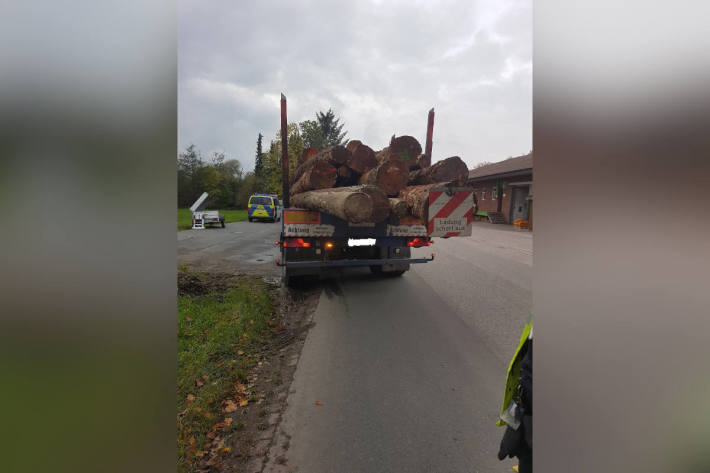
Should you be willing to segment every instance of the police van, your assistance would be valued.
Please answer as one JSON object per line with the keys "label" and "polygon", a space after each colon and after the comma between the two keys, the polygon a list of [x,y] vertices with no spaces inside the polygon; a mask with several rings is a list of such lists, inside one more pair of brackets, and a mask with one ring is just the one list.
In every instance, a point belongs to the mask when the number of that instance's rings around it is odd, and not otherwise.
{"label": "police van", "polygon": [[248,205],[248,221],[251,222],[255,220],[267,220],[273,222],[280,220],[281,216],[281,212],[280,203],[276,195],[272,194],[255,194],[250,197]]}

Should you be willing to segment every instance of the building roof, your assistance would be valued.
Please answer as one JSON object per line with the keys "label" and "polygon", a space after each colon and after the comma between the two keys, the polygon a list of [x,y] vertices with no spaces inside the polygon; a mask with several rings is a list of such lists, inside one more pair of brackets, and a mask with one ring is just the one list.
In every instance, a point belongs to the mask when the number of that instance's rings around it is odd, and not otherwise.
{"label": "building roof", "polygon": [[529,170],[532,171],[533,165],[533,158],[532,153],[528,153],[528,154],[508,159],[476,168],[469,171],[469,179],[477,179],[505,174],[516,173]]}

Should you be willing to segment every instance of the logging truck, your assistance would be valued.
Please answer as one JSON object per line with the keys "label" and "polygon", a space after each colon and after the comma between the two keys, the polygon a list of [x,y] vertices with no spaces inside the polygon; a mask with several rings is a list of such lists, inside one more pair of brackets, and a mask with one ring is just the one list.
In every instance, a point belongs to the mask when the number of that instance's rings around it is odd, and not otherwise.
{"label": "logging truck", "polygon": [[412,257],[411,248],[430,246],[433,242],[431,237],[444,237],[470,236],[473,216],[473,197],[471,188],[441,186],[421,186],[420,198],[428,219],[423,219],[407,215],[399,217],[393,212],[384,220],[377,223],[353,223],[329,213],[300,208],[286,208],[283,212],[281,237],[279,242],[281,253],[277,264],[283,267],[283,280],[288,286],[305,275],[323,275],[338,268],[368,266],[373,273],[391,276],[400,276],[409,269],[411,264],[426,263],[434,259],[433,253],[428,257]]}
{"label": "logging truck", "polygon": [[281,155],[284,204],[280,241],[274,242],[282,248],[276,263],[283,268],[283,280],[287,285],[304,276],[319,275],[338,268],[363,266],[378,274],[400,276],[414,264],[431,262],[435,256],[412,258],[411,249],[432,245],[432,237],[470,236],[474,209],[472,188],[461,187],[468,176],[467,166],[459,156],[453,156],[431,164],[434,109],[429,112],[425,153],[413,136],[392,136],[388,146],[377,152],[358,140],[350,140],[346,146],[334,145],[321,150],[310,148],[303,150],[293,173],[288,172],[286,98],[281,94]]}

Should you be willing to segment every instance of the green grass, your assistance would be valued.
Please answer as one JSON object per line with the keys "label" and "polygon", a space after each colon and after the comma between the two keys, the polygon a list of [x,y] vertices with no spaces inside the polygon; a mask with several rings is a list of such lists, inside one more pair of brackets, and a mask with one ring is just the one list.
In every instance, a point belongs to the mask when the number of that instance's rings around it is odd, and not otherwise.
{"label": "green grass", "polygon": [[223,402],[228,399],[238,405],[240,401],[249,400],[251,394],[244,389],[247,374],[256,362],[255,352],[259,350],[270,334],[269,330],[272,311],[272,299],[269,287],[258,278],[230,280],[225,291],[217,293],[213,292],[202,295],[186,295],[178,297],[178,342],[177,417],[178,469],[182,473],[195,471],[202,452],[207,452],[216,445],[209,443],[208,433],[213,431],[217,438],[226,438],[230,432],[239,428],[239,420],[235,418],[230,425],[219,424],[232,414],[224,413]]}
{"label": "green grass", "polygon": [[[187,208],[179,208],[177,212],[177,227],[178,231],[189,229],[192,227],[192,212]],[[225,218],[225,223],[229,223],[243,221],[247,220],[247,210],[220,210],[220,212]]]}

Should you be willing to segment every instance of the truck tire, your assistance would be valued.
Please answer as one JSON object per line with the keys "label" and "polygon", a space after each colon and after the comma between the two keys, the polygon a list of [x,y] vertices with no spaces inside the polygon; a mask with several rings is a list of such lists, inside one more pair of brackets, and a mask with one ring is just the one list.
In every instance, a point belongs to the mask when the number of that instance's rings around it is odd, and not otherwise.
{"label": "truck tire", "polygon": [[283,284],[287,287],[291,288],[298,287],[302,285],[305,278],[304,276],[295,276],[291,275],[287,268],[283,266],[282,278]]}

